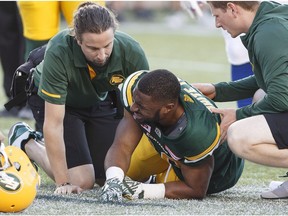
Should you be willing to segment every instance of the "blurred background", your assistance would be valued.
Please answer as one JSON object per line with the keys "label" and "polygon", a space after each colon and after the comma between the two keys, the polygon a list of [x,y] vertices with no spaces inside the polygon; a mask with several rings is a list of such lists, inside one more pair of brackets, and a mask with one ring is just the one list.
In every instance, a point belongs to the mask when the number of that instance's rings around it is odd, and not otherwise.
{"label": "blurred background", "polygon": [[[104,4],[116,14],[119,21],[119,30],[124,32],[130,35],[140,43],[146,53],[150,66],[151,70],[163,68],[171,71],[181,78],[191,83],[198,82],[209,82],[213,83],[231,80],[230,66],[225,49],[225,42],[221,30],[216,28],[214,24],[214,19],[208,9],[203,10],[203,16],[192,18],[181,6],[180,1],[108,1]],[[243,201],[243,206],[254,203],[258,199],[260,191],[267,187],[271,180],[277,180],[278,176],[286,171],[285,169],[279,169],[266,167],[246,162],[244,175],[237,184],[246,196],[252,194],[252,198],[249,202]],[[12,116],[0,116],[0,129],[6,137],[3,143],[7,144],[7,137],[10,127],[18,121],[24,121],[33,127],[35,122],[30,116],[21,116],[19,114]],[[4,89],[3,66],[7,50],[1,46],[0,51],[3,55],[0,59],[0,114],[4,109],[4,105],[8,100]],[[49,187],[53,187],[51,180],[41,173],[42,181],[42,188],[45,198],[45,186]],[[236,102],[231,102],[227,103],[216,103],[220,107],[227,107],[236,108]],[[61,20],[61,29],[67,28],[67,25],[62,15]],[[218,205],[224,207],[228,205],[222,204],[231,198],[224,199],[220,197],[215,197],[224,202]],[[236,192],[235,198],[243,195]],[[0,12],[2,7],[3,1],[0,1]],[[0,37],[4,29],[0,28]],[[260,207],[266,203],[261,203],[261,206],[257,206],[258,211]],[[11,13],[5,9],[4,13]],[[236,199],[237,205],[239,204],[239,199]],[[215,206],[212,199],[212,207]],[[0,24],[4,24],[3,19]],[[4,43],[0,41],[0,46]],[[37,205],[37,213],[39,214]]]}
{"label": "blurred background", "polygon": [[[215,27],[213,18],[210,13],[209,8],[203,10],[203,17],[193,18],[182,8],[180,1],[106,1],[105,5],[116,14],[119,22],[119,30],[129,34],[138,41],[146,53],[151,69],[165,68],[176,74],[177,76],[190,82],[209,82],[230,81],[230,66],[227,60],[223,35],[220,30]],[[11,116],[0,115],[0,130],[7,136],[10,126],[19,121],[26,121],[29,125],[34,125],[34,121],[29,115],[23,117],[18,115]],[[8,100],[4,90],[4,85],[1,85],[0,98],[0,110],[4,111],[4,105]],[[217,104],[221,107],[236,107],[236,102],[228,102],[230,103]],[[64,19],[61,15],[61,29],[68,27]],[[3,67],[0,66],[0,83],[3,84]],[[4,58],[0,59],[2,65]],[[6,50],[1,50],[2,54]]]}

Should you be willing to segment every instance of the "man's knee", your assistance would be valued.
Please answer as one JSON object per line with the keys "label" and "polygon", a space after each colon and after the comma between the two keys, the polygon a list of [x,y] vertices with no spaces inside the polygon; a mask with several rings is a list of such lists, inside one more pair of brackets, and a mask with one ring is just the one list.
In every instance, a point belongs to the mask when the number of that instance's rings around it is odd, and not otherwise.
{"label": "man's knee", "polygon": [[247,144],[247,140],[244,135],[241,131],[237,126],[237,124],[233,124],[228,128],[227,135],[227,139],[228,145],[232,152],[239,156],[242,156],[247,150],[248,145]]}
{"label": "man's knee", "polygon": [[72,168],[69,169],[69,173],[71,181],[72,184],[80,186],[80,187],[85,190],[94,188],[95,180],[95,176],[93,166],[92,164],[86,164],[88,165],[83,165]]}

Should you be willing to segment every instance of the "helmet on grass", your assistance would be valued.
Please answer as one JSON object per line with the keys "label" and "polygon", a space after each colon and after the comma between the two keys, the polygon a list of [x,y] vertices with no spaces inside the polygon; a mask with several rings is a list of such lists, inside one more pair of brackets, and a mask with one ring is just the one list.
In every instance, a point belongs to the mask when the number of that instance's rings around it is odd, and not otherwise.
{"label": "helmet on grass", "polygon": [[36,197],[38,185],[40,184],[40,177],[37,172],[35,168],[26,154],[20,149],[14,146],[5,147],[3,143],[1,143],[0,148],[0,212],[19,212],[24,210],[31,205],[35,198]]}

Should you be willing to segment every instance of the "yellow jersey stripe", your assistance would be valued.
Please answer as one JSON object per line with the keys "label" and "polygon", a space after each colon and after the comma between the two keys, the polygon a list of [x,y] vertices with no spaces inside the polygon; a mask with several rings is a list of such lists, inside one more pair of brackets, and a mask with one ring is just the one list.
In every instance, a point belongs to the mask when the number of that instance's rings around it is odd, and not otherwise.
{"label": "yellow jersey stripe", "polygon": [[203,157],[208,155],[211,151],[212,154],[213,151],[212,150],[219,144],[220,134],[220,127],[218,123],[217,124],[217,135],[214,141],[206,150],[199,154],[195,156],[187,157],[184,158],[192,162],[196,162],[203,158]]}
{"label": "yellow jersey stripe", "polygon": [[53,94],[48,92],[43,89],[42,88],[41,92],[50,97],[57,98],[61,98],[61,96],[56,94]]}

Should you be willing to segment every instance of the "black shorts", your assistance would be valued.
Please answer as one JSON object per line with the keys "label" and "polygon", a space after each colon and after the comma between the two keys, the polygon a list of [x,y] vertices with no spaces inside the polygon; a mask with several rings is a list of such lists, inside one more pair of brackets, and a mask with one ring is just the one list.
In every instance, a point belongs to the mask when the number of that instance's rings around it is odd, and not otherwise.
{"label": "black shorts", "polygon": [[[96,178],[105,178],[104,163],[105,156],[113,141],[117,126],[120,120],[119,118],[115,118],[117,109],[111,106],[111,101],[109,98],[105,101],[101,102],[96,106],[82,109],[71,108],[66,106],[64,121],[64,139],[66,151],[67,168],[71,168],[87,164],[93,164]],[[30,106],[34,116],[38,130],[42,132],[44,120],[44,100],[35,94],[28,98],[28,102]]]}
{"label": "black shorts", "polygon": [[288,112],[284,112],[286,113],[265,114],[264,115],[265,118],[269,126],[274,139],[279,149],[284,149],[288,148]]}

